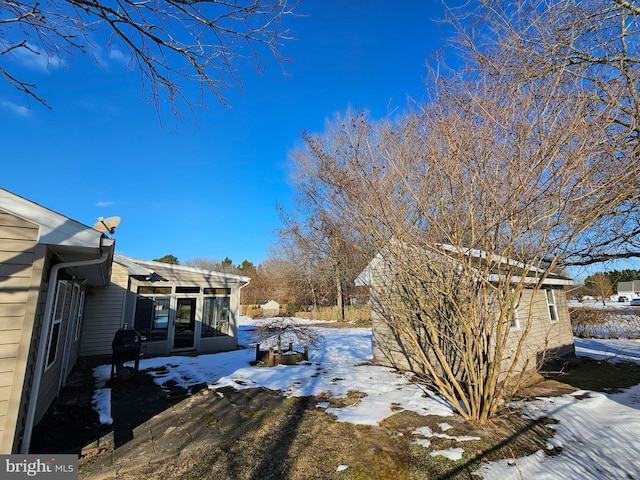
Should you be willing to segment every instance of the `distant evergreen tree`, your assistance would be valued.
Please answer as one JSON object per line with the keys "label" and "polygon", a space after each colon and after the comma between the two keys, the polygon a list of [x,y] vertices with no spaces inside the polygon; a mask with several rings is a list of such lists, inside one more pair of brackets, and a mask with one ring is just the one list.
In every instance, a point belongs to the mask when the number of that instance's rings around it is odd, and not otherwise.
{"label": "distant evergreen tree", "polygon": [[256,275],[256,268],[254,264],[246,259],[237,267],[239,272],[244,276],[253,277]]}
{"label": "distant evergreen tree", "polygon": [[173,255],[165,255],[165,256],[155,259],[152,260],[155,261],[169,264],[173,264],[178,265],[179,261],[177,257]]}

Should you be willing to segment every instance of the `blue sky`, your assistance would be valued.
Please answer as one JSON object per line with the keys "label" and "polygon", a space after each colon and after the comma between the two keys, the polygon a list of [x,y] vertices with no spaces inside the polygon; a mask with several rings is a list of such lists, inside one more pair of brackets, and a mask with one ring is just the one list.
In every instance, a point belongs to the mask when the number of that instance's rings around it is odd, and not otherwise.
{"label": "blue sky", "polygon": [[166,113],[159,118],[154,107],[142,102],[138,73],[128,71],[116,52],[100,51],[101,67],[92,57],[77,55],[66,60],[63,68],[15,62],[6,65],[37,83],[39,92],[53,107],[51,111],[24,97],[5,82],[0,82],[0,126],[2,133],[1,187],[90,226],[101,216],[121,216],[122,222],[115,235],[119,253],[150,260],[171,253],[182,261],[199,257],[222,259],[228,255],[236,264],[246,259],[258,264],[270,255],[269,248],[275,241],[274,231],[280,227],[276,204],[290,205],[292,196],[288,153],[300,143],[301,130],[322,131],[326,120],[351,106],[370,110],[376,118],[405,110],[409,98],[421,98],[424,92],[425,62],[442,42],[440,27],[433,21],[443,14],[437,2],[414,0],[395,2],[380,0],[304,0],[297,12],[304,15],[286,22],[296,40],[287,44],[283,52],[294,60],[284,66],[287,78],[273,61],[262,76],[247,68],[240,73],[245,87],[225,92],[231,106],[225,109],[211,96],[208,110],[197,110],[198,124],[189,116],[180,122]]}

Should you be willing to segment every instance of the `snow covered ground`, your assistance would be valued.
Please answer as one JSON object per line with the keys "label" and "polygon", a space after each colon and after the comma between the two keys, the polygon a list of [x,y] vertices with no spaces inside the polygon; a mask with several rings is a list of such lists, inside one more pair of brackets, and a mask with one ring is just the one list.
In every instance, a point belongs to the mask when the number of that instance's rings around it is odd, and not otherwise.
{"label": "snow covered ground", "polygon": [[[388,368],[369,365],[372,359],[370,329],[362,328],[345,329],[313,327],[325,337],[324,345],[318,350],[310,352],[309,362],[303,365],[268,368],[250,367],[249,362],[255,359],[255,350],[250,348],[230,352],[189,357],[174,356],[140,360],[140,368],[155,376],[159,385],[171,380],[185,388],[204,383],[213,389],[226,386],[242,389],[260,387],[281,391],[288,396],[307,396],[328,392],[335,398],[345,397],[350,390],[366,393],[360,404],[339,408],[323,407],[340,421],[373,425],[402,409],[416,412],[421,415],[454,415],[450,406],[436,395],[411,383],[407,377]],[[555,436],[549,440],[549,449],[560,446],[564,449],[558,456],[547,456],[542,450],[528,457],[517,459],[517,469],[510,460],[484,465],[478,472],[485,479],[518,479],[522,478],[553,479],[566,478],[597,479],[640,478],[640,384],[616,395],[582,391],[560,397],[538,399],[526,403],[524,413],[531,418],[546,416],[557,420]],[[640,363],[640,340],[601,340],[576,338],[577,355],[613,361],[631,361]],[[105,423],[110,423],[110,390],[104,386],[110,376],[110,365],[104,365],[94,370],[99,387],[94,397],[96,408]],[[239,337],[240,345],[250,346],[251,332],[258,322],[242,317]],[[455,459],[462,456],[465,438],[458,438],[459,447],[439,454]],[[434,434],[430,432],[419,432],[424,438]],[[428,448],[427,438],[420,441]]]}

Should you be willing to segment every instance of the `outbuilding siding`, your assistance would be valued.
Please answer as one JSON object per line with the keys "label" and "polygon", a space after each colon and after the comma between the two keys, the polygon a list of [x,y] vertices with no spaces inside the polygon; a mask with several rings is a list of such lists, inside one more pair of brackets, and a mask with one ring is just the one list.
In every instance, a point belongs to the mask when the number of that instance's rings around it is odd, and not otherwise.
{"label": "outbuilding siding", "polygon": [[[574,355],[574,343],[565,291],[562,286],[544,286],[540,289],[524,288],[518,307],[518,316],[520,323],[518,328],[511,328],[506,348],[506,354],[503,363],[503,373],[510,365],[510,360],[515,353],[519,341],[526,329],[526,321],[530,317],[531,325],[524,342],[523,349],[516,367],[517,371],[536,369],[541,362],[550,358]],[[401,304],[397,288],[390,279],[392,278],[384,262],[378,262],[369,273],[368,281],[371,288],[372,308],[373,358],[375,364],[422,373],[427,373],[408,336],[393,328],[393,319],[385,318],[386,313],[375,307],[379,298],[382,305]],[[547,303],[545,288],[552,288],[555,294],[558,321],[552,323]],[[437,361],[432,357],[430,363],[436,365]],[[531,316],[529,317],[529,306],[531,306]]]}
{"label": "outbuilding siding", "polygon": [[528,310],[533,298],[533,306],[531,318],[531,328],[526,338],[521,358],[518,364],[518,368],[524,369],[526,360],[530,360],[527,369],[536,368],[540,362],[556,356],[565,356],[574,354],[573,341],[573,333],[571,327],[565,293],[562,287],[553,288],[555,294],[558,322],[552,322],[548,308],[545,289],[537,290],[530,289],[524,290],[519,307],[520,327],[510,330],[510,341],[507,350],[511,354],[515,353],[517,343],[526,327],[525,322],[528,315]]}

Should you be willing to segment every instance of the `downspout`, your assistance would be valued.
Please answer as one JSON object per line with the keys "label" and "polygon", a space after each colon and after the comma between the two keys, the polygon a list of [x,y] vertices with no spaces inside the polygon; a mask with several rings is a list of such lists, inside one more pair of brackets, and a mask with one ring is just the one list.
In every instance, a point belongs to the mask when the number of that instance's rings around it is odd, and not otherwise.
{"label": "downspout", "polygon": [[[130,295],[131,283],[131,275],[127,274],[127,288],[124,294],[123,304],[122,311],[120,327],[125,329],[125,322],[126,318],[127,310],[128,299]],[[127,326],[127,328],[134,328],[133,324]]]}
{"label": "downspout", "polygon": [[237,298],[237,316],[235,324],[235,331],[236,347],[237,349],[238,341],[239,319],[240,315],[241,308],[241,289],[245,287],[250,284],[250,279],[243,285],[239,286]]}
{"label": "downspout", "polygon": [[[41,329],[34,374],[25,423],[24,434],[21,444],[20,453],[28,455],[34,423],[40,384],[43,372],[47,346],[47,340],[51,322],[53,303],[59,271],[65,268],[85,266],[104,263],[109,257],[109,250],[105,250],[102,254],[100,258],[90,260],[62,263],[57,264],[52,267],[49,277],[49,281],[42,325]],[[99,244],[102,249],[102,237]]]}

